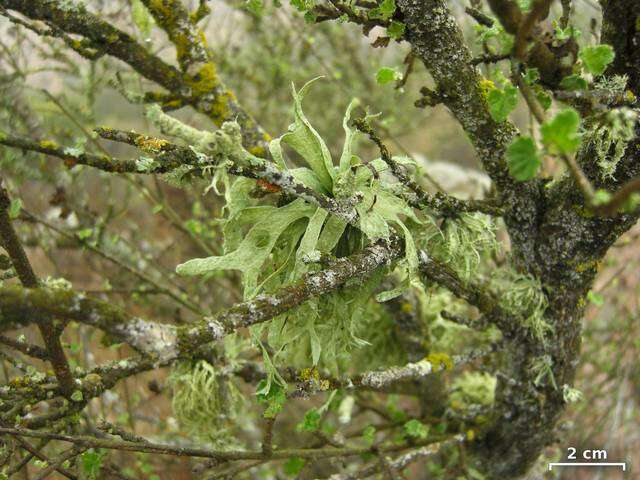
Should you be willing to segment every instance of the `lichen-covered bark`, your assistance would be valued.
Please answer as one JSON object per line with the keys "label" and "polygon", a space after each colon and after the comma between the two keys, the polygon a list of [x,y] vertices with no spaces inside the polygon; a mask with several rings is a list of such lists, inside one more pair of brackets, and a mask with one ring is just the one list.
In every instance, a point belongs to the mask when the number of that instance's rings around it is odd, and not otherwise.
{"label": "lichen-covered bark", "polygon": [[[556,330],[547,347],[515,332],[506,339],[500,378],[497,387],[493,421],[473,450],[490,479],[516,478],[526,473],[538,457],[543,447],[553,440],[552,431],[565,406],[561,386],[572,384],[580,347],[581,322],[586,294],[591,287],[599,263],[615,240],[637,221],[637,215],[621,215],[611,218],[597,217],[588,213],[580,190],[571,177],[564,178],[549,190],[539,182],[516,183],[509,179],[504,163],[504,150],[516,132],[509,123],[497,124],[489,117],[479,84],[480,76],[471,65],[471,58],[460,31],[443,0],[398,0],[407,28],[406,37],[433,76],[441,92],[445,104],[459,121],[476,149],[478,156],[503,196],[506,210],[504,215],[519,268],[540,279],[550,304],[546,316]],[[603,39],[616,47],[616,60],[610,72],[630,75],[630,85],[637,93],[639,61],[637,45],[640,4],[632,1],[609,1],[604,3]],[[614,181],[602,182],[589,147],[581,151],[578,159],[593,185],[613,190],[640,173],[637,142],[632,142],[619,166]],[[556,389],[550,381],[539,387],[533,385],[532,364],[543,354],[550,354]]]}
{"label": "lichen-covered bark", "polygon": [[[218,126],[226,121],[235,120],[243,127],[243,144],[256,155],[261,156],[266,154],[266,142],[270,138],[255,121],[238,103],[233,93],[223,83],[217,74],[213,62],[207,61],[203,63],[204,48],[194,48],[200,43],[188,44],[192,40],[200,40],[199,36],[192,32],[188,37],[179,37],[182,47],[178,54],[179,60],[189,71],[183,72],[164,62],[141,45],[130,35],[88,11],[82,2],[71,0],[0,0],[0,6],[6,9],[14,10],[33,20],[43,21],[51,24],[65,33],[80,35],[91,43],[91,47],[121,60],[129,65],[142,76],[156,83],[171,93],[185,98],[198,110],[208,116]],[[193,62],[195,56],[199,58],[195,65],[200,67],[193,72],[188,68]],[[173,25],[177,22],[185,28],[180,19],[174,19]],[[163,3],[154,1],[150,3],[161,5]],[[171,19],[167,17],[166,22],[170,23]]]}
{"label": "lichen-covered bark", "polygon": [[617,55],[609,72],[629,76],[629,86],[637,96],[640,92],[640,2],[633,0],[600,0],[603,8],[602,42],[614,46]]}
{"label": "lichen-covered bark", "polygon": [[162,363],[179,357],[193,355],[199,346],[212,341],[220,340],[227,334],[271,319],[300,305],[311,298],[338,289],[348,281],[367,278],[376,270],[387,265],[400,257],[403,249],[398,241],[373,245],[349,257],[337,259],[320,272],[310,273],[297,283],[270,294],[263,294],[206,318],[195,324],[183,327],[162,324],[130,316],[114,305],[100,301],[69,289],[32,288],[28,289],[17,286],[4,286],[0,288],[0,331],[24,324],[26,320],[35,323],[41,315],[72,320],[99,328],[113,336],[117,340],[124,341],[144,354],[157,358]]}
{"label": "lichen-covered bark", "polygon": [[541,199],[540,185],[536,181],[519,183],[509,176],[503,153],[517,132],[511,122],[496,123],[490,115],[481,87],[482,78],[471,61],[471,54],[464,41],[462,33],[445,0],[397,0],[406,26],[406,39],[411,43],[414,53],[419,57],[433,77],[439,90],[439,96],[464,129],[475,149],[479,160],[496,185],[507,209],[504,216],[506,223],[511,226],[519,256],[531,258],[533,254],[531,238],[535,231],[538,218],[537,206]]}

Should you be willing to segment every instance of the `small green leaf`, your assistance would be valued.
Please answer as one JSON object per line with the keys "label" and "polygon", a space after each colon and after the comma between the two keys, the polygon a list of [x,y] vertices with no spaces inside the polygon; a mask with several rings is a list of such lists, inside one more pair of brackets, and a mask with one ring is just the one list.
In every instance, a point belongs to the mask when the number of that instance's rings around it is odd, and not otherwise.
{"label": "small green leaf", "polygon": [[588,300],[593,304],[597,306],[602,306],[604,303],[604,298],[601,294],[593,292],[594,291],[589,291],[587,295]]}
{"label": "small green leaf", "polygon": [[518,93],[517,88],[512,85],[506,85],[504,89],[494,89],[490,90],[487,97],[487,101],[489,106],[489,111],[492,118],[497,122],[502,122],[506,120],[511,112],[516,108],[518,101]]}
{"label": "small green leaf", "polygon": [[579,134],[580,120],[579,114],[574,109],[570,108],[560,112],[551,120],[543,124],[541,128],[543,143],[549,148],[552,153],[561,153],[568,154],[574,152],[580,144],[581,139]]}
{"label": "small green leaf", "polygon": [[382,13],[383,18],[387,19],[391,17],[395,12],[397,7],[396,6],[395,0],[383,0],[379,7],[380,11],[381,15]]}
{"label": "small green leaf", "polygon": [[79,402],[83,401],[83,394],[81,390],[75,390],[70,397],[72,401]]}
{"label": "small green leaf", "polygon": [[384,68],[379,69],[376,75],[376,80],[378,84],[382,85],[387,84],[400,78],[400,73],[396,70],[392,68],[386,67],[382,67]]}
{"label": "small green leaf", "polygon": [[426,426],[418,420],[412,419],[404,424],[404,428],[406,435],[413,438],[422,439],[426,438],[428,435],[428,427]]}
{"label": "small green leaf", "polygon": [[363,431],[362,436],[363,440],[369,445],[373,444],[375,440],[375,436],[376,430],[374,426],[372,425],[368,425]]}
{"label": "small green leaf", "polygon": [[[258,403],[266,406],[263,416],[265,418],[275,418],[277,414],[281,411],[286,401],[286,394],[285,389],[276,383],[272,383],[269,389],[266,393],[257,393],[256,395]],[[262,380],[257,386],[258,392],[264,391],[266,384],[266,380]]]}
{"label": "small green leaf", "polygon": [[245,8],[249,11],[253,13],[258,16],[261,16],[264,10],[264,5],[262,0],[246,0],[245,4]]}
{"label": "small green leaf", "polygon": [[572,91],[582,90],[586,90],[588,86],[587,81],[579,75],[574,74],[563,78],[559,85],[561,89]]}
{"label": "small green leaf", "polygon": [[540,76],[539,70],[536,68],[527,68],[523,77],[524,80],[526,84],[531,86],[532,85],[539,80]]}
{"label": "small green leaf", "polygon": [[80,455],[81,463],[84,476],[87,480],[96,480],[101,469],[102,465],[102,461],[104,453],[90,449]]}
{"label": "small green leaf", "polygon": [[506,152],[506,156],[509,172],[514,178],[520,181],[526,181],[534,178],[541,164],[540,158],[538,154],[536,146],[532,138],[528,137],[517,137],[509,146]]}
{"label": "small green leaf", "polygon": [[81,240],[84,240],[91,237],[93,233],[93,229],[89,228],[85,228],[80,230],[76,232],[77,237]]}
{"label": "small green leaf", "polygon": [[283,466],[283,470],[285,474],[292,476],[296,476],[300,473],[306,462],[303,458],[296,457],[292,457],[285,462]]}
{"label": "small green leaf", "polygon": [[306,412],[303,422],[297,425],[297,429],[300,431],[315,431],[319,430],[320,424],[321,415],[314,407]]}
{"label": "small green leaf", "polygon": [[610,202],[611,200],[612,195],[607,191],[603,189],[597,189],[593,197],[592,202],[595,206],[604,205]]}
{"label": "small green leaf", "polygon": [[597,46],[585,47],[580,50],[579,56],[582,61],[585,68],[588,72],[595,76],[598,76],[603,74],[606,68],[615,58],[615,53],[612,47],[606,44],[602,44]]}
{"label": "small green leaf", "polygon": [[390,25],[387,28],[387,34],[392,38],[396,40],[400,39],[404,35],[406,27],[403,23],[396,21],[392,21]]}
{"label": "small green leaf", "polygon": [[19,215],[22,208],[22,203],[20,199],[13,199],[10,204],[8,211],[9,216],[11,220],[17,219]]}
{"label": "small green leaf", "polygon": [[549,109],[552,103],[552,99],[549,93],[544,89],[536,85],[535,92],[536,98],[545,111]]}

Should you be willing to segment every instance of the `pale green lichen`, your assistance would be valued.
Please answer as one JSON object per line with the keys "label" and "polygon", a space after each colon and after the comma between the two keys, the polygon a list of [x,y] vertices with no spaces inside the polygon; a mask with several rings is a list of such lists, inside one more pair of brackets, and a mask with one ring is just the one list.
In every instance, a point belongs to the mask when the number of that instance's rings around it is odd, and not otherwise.
{"label": "pale green lichen", "polygon": [[524,321],[524,325],[535,339],[545,345],[549,335],[553,332],[553,328],[544,317],[548,304],[547,299],[538,280],[529,276],[517,274],[509,269],[498,271],[494,278],[492,285],[497,292],[499,297],[500,306],[508,312],[521,316]]}
{"label": "pale green lichen", "polygon": [[618,164],[623,157],[627,148],[628,142],[635,137],[635,129],[638,118],[638,113],[630,108],[623,107],[608,111],[600,120],[593,123],[585,132],[585,143],[592,147],[595,151],[597,163],[600,168],[603,180],[614,178],[614,175]]}
{"label": "pale green lichen", "polygon": [[[584,134],[584,144],[593,148],[596,155],[596,161],[601,170],[602,180],[613,178],[618,164],[624,155],[629,141],[635,137],[635,128],[638,118],[637,112],[627,107],[609,109],[603,114],[596,116],[592,122],[587,125]],[[626,88],[628,81],[628,77],[615,75],[608,77],[602,77],[595,86],[595,90],[603,92],[612,99],[626,97]]]}
{"label": "pale green lichen", "polygon": [[533,384],[538,387],[542,386],[548,383],[556,390],[558,389],[553,372],[553,361],[550,355],[546,354],[539,356],[533,358],[530,368],[533,380]]}
{"label": "pale green lichen", "polygon": [[482,259],[492,252],[498,251],[500,247],[495,234],[496,228],[491,217],[478,213],[463,213],[457,218],[446,218],[439,227],[433,223],[427,226],[426,240],[429,253],[436,258],[447,264],[459,274],[462,279],[469,280],[477,274]]}
{"label": "pale green lichen", "polygon": [[575,403],[581,401],[584,397],[583,393],[579,390],[568,385],[569,384],[564,384],[562,387],[563,400],[567,403]]}
{"label": "pale green lichen", "polygon": [[217,445],[229,445],[229,435],[234,425],[237,414],[243,402],[243,397],[233,382],[219,372],[219,367],[214,367],[205,360],[177,362],[173,367],[167,381],[172,390],[172,407],[175,415],[180,424],[193,435]]}
{"label": "pale green lichen", "polygon": [[457,411],[466,411],[476,407],[481,407],[485,408],[489,407],[493,404],[495,388],[497,382],[495,377],[487,373],[475,372],[466,372],[455,378],[452,384],[451,393],[449,400],[451,408]]}
{"label": "pale green lichen", "polygon": [[48,276],[41,281],[44,287],[57,290],[71,290],[73,287],[71,282],[66,279],[62,278],[56,278]]}
{"label": "pale green lichen", "polygon": [[[302,111],[302,99],[309,83],[298,92],[294,91],[294,122],[287,133],[269,144],[274,163],[268,164],[243,149],[237,124],[226,122],[220,130],[211,134],[197,131],[164,114],[158,106],[150,110],[150,117],[164,132],[181,138],[202,153],[231,162],[236,166],[243,164],[262,172],[261,180],[299,198],[282,206],[256,205],[248,194],[256,187],[256,182],[239,179],[225,189],[228,217],[224,227],[224,255],[190,260],[176,267],[179,274],[198,275],[220,270],[240,270],[242,274],[245,298],[249,298],[297,282],[308,272],[320,267],[312,259],[320,260],[322,256],[343,257],[359,250],[368,243],[400,233],[405,239],[405,258],[402,267],[412,273],[417,271],[417,253],[410,227],[421,222],[404,200],[396,195],[393,188],[372,171],[381,160],[365,166],[351,151],[355,132],[350,132],[347,120],[343,123],[349,131],[342,156],[348,164],[342,170],[334,165],[329,149]],[[372,325],[371,319],[384,319],[369,302],[380,282],[381,273],[364,282],[356,280],[346,288],[307,302],[298,309],[252,329],[256,343],[266,334],[275,354],[269,356],[276,362],[282,360],[298,367],[321,365],[336,373],[343,371],[354,348],[368,346],[363,336],[369,331],[381,331],[380,324]],[[307,166],[288,169],[281,144],[286,144],[298,152]],[[277,373],[272,369],[270,374],[274,379]],[[371,338],[373,344],[380,338]],[[350,108],[344,118],[349,118]],[[327,204],[332,207],[318,208]]]}

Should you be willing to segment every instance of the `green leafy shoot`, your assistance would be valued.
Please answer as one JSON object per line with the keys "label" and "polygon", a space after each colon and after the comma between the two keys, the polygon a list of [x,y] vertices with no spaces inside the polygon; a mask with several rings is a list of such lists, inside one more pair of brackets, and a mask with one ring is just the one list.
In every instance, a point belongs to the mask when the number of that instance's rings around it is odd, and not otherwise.
{"label": "green leafy shoot", "polygon": [[258,403],[264,405],[265,409],[263,413],[263,418],[275,418],[277,415],[283,408],[286,401],[286,393],[285,388],[275,383],[271,385],[267,392],[264,391],[267,386],[266,380],[262,379],[257,386],[256,396]]}
{"label": "green leafy shoot", "polygon": [[313,408],[306,412],[304,418],[303,422],[299,423],[296,427],[298,431],[304,431],[308,432],[317,431],[320,427],[321,413],[317,409]]}
{"label": "green leafy shoot", "polygon": [[541,165],[541,161],[534,140],[530,137],[518,137],[508,147],[506,153],[507,162],[510,174],[517,180],[522,181],[530,180],[535,177]]}
{"label": "green leafy shoot", "polygon": [[489,107],[489,112],[492,118],[497,122],[503,122],[507,119],[509,115],[516,107],[518,103],[518,91],[516,87],[508,83],[503,89],[493,88],[488,92],[487,99]]}
{"label": "green leafy shoot", "polygon": [[572,91],[586,90],[588,87],[588,82],[584,78],[577,74],[573,74],[563,78],[560,84],[560,88],[565,90]]}
{"label": "green leafy shoot", "polygon": [[400,79],[402,75],[399,71],[394,68],[386,67],[382,67],[384,68],[380,68],[376,74],[376,80],[378,84],[383,85],[387,84]]}
{"label": "green leafy shoot", "polygon": [[387,33],[392,39],[399,40],[404,35],[406,28],[405,24],[397,21],[392,21],[387,28]]}
{"label": "green leafy shoot", "polygon": [[580,50],[579,56],[586,70],[594,76],[599,76],[603,74],[607,67],[615,58],[615,53],[612,47],[606,44],[601,44],[601,45],[585,47]]}
{"label": "green leafy shoot", "polygon": [[293,476],[297,476],[301,472],[303,468],[306,463],[305,459],[298,457],[292,457],[285,462],[283,466],[283,470],[286,475]]}
{"label": "green leafy shoot", "polygon": [[429,431],[428,427],[418,420],[413,418],[404,424],[404,430],[406,435],[414,439],[423,439],[427,438]]}
{"label": "green leafy shoot", "polygon": [[580,144],[581,138],[579,133],[580,123],[580,116],[576,110],[569,108],[560,112],[551,120],[543,124],[541,128],[542,136],[542,141],[551,153],[571,154],[576,151]]}

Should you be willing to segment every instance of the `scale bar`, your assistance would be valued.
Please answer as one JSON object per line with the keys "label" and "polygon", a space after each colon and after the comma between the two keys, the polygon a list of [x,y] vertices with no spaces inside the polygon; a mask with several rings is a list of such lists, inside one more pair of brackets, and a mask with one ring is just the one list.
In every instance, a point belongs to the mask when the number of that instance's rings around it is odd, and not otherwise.
{"label": "scale bar", "polygon": [[622,467],[622,471],[626,471],[626,463],[608,463],[598,462],[600,463],[592,462],[567,462],[563,463],[549,463],[549,470],[553,470],[551,469],[555,466],[563,467],[561,466],[576,466],[597,467],[597,466],[604,467],[613,466],[618,467]]}

